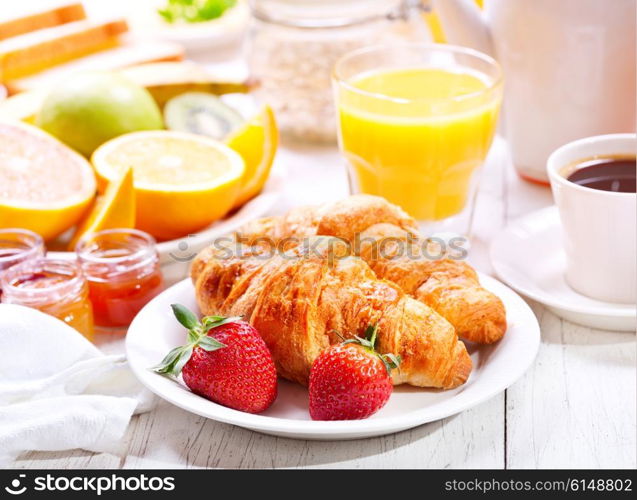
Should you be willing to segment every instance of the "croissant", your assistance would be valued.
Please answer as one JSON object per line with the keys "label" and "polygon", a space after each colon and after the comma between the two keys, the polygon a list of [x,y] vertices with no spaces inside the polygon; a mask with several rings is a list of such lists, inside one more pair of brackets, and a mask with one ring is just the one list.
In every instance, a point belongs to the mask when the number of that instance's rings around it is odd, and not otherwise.
{"label": "croissant", "polygon": [[307,386],[311,364],[323,349],[346,338],[363,334],[369,325],[378,325],[377,349],[382,353],[391,352],[402,357],[401,368],[391,371],[394,384],[408,383],[415,386],[449,389],[463,384],[470,374],[472,362],[463,343],[459,341],[452,326],[428,306],[408,296],[397,285],[385,280],[379,280],[367,264],[359,257],[347,256],[348,244],[337,238],[313,236],[307,246],[298,246],[274,255],[264,255],[259,248],[242,245],[231,247],[208,247],[197,256],[191,268],[191,276],[195,287],[198,304],[203,314],[242,315],[258,330],[270,349],[279,374],[285,378]]}
{"label": "croissant", "polygon": [[459,337],[478,343],[487,344],[498,341],[504,334],[507,328],[505,307],[498,297],[481,286],[476,272],[465,262],[448,258],[432,259],[427,254],[428,243],[419,236],[416,222],[400,208],[387,202],[384,198],[368,195],[354,195],[338,202],[317,207],[302,207],[294,209],[285,215],[265,218],[248,223],[237,234],[238,241],[248,244],[257,244],[261,241],[275,244],[283,248],[298,244],[301,239],[315,234],[339,237],[349,242],[353,247],[354,252],[365,260],[379,277],[392,281],[413,297],[430,306],[453,325]]}

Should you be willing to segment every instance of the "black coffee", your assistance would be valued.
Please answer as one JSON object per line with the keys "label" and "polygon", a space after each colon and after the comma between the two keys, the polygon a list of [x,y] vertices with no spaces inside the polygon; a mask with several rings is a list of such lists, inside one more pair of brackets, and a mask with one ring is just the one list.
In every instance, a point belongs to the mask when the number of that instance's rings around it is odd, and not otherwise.
{"label": "black coffee", "polygon": [[636,185],[636,173],[637,167],[636,158],[627,156],[623,157],[608,156],[597,158],[584,160],[577,163],[568,169],[571,173],[566,176],[569,181],[582,186],[594,189],[606,191],[628,193],[633,193],[637,192]]}

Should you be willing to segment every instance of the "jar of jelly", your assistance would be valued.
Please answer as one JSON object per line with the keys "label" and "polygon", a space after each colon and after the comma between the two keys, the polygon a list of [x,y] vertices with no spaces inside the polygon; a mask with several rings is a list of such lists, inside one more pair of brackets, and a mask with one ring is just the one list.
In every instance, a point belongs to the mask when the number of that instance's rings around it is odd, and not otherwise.
{"label": "jar of jelly", "polygon": [[133,229],[110,229],[87,235],[77,244],[76,251],[80,264],[89,284],[89,294],[94,310],[96,325],[106,327],[127,327],[142,307],[162,291],[164,286],[159,264],[159,258],[154,238],[145,232]]}
{"label": "jar of jelly", "polygon": [[5,271],[0,277],[0,283],[3,291],[2,302],[21,305],[34,308],[58,318],[74,328],[90,340],[93,338],[93,316],[91,304],[88,296],[88,285],[80,267],[75,261],[44,258],[38,258],[20,263]]}
{"label": "jar of jelly", "polygon": [[[27,230],[11,228],[9,229],[0,229],[0,274],[9,268],[24,261],[37,258],[44,256],[45,250],[43,239],[37,234]],[[2,288],[0,285],[0,299],[2,296]]]}

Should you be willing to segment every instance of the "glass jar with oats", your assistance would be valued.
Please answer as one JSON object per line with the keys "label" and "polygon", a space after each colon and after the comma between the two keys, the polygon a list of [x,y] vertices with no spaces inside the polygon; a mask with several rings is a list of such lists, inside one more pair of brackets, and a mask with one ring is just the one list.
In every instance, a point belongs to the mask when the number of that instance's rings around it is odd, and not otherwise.
{"label": "glass jar with oats", "polygon": [[331,70],[340,56],[356,48],[374,44],[410,41],[430,41],[431,37],[420,13],[421,0],[250,0],[252,22],[246,46],[251,75],[257,82],[256,95],[259,100],[270,105],[274,109],[283,140],[319,143],[331,143],[336,141],[336,118],[331,85]]}

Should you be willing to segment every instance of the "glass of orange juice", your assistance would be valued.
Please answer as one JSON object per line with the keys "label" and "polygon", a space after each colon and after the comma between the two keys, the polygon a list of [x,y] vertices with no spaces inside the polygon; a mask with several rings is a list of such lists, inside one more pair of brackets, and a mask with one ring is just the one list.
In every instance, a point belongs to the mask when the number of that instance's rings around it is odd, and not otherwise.
{"label": "glass of orange juice", "polygon": [[363,48],[345,55],[335,65],[333,75],[339,119],[339,145],[348,163],[351,192],[379,195],[400,206],[424,225],[423,229],[433,232],[452,232],[468,236],[478,170],[487,155],[495,132],[502,94],[502,77],[498,64],[489,56],[467,48],[438,44],[401,44]]}

